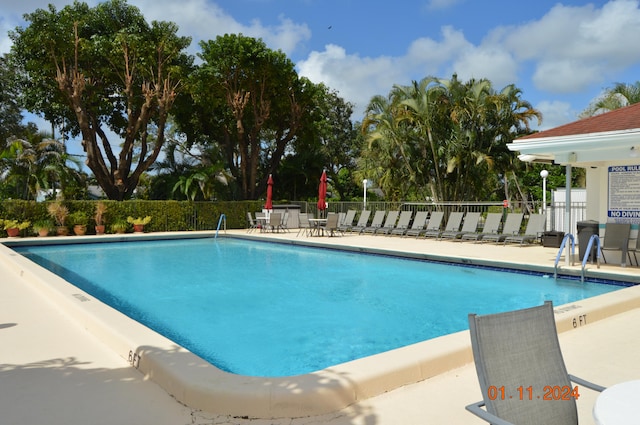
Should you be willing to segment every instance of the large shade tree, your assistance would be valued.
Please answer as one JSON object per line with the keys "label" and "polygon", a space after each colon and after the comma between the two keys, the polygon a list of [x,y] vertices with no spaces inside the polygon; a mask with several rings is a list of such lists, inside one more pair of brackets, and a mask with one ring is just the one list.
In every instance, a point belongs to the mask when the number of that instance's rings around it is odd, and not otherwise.
{"label": "large shade tree", "polygon": [[192,112],[177,115],[177,121],[192,143],[216,147],[223,152],[224,161],[238,188],[236,197],[243,199],[256,199],[263,194],[266,187],[266,176],[276,171],[282,158],[308,119],[307,111],[316,90],[314,85],[307,80],[298,77],[293,64],[283,52],[270,50],[261,40],[237,34],[228,34],[202,43],[200,56],[203,62],[194,73],[191,82],[191,91],[195,105]]}
{"label": "large shade tree", "polygon": [[287,199],[295,200],[316,198],[318,193],[318,181],[323,171],[326,170],[329,186],[330,194],[333,199],[347,200],[360,192],[359,186],[354,184],[353,172],[356,168],[356,159],[359,155],[358,133],[351,120],[353,105],[340,97],[337,92],[321,84],[317,84],[312,106],[306,108],[307,122],[292,144],[292,148],[286,154],[275,176],[287,185],[277,185],[277,194]]}
{"label": "large shade tree", "polygon": [[165,22],[147,23],[138,9],[121,0],[110,0],[91,8],[85,3],[76,2],[58,11],[53,5],[26,15],[27,27],[19,27],[10,34],[13,41],[12,57],[25,73],[25,81],[21,88],[26,108],[32,112],[41,114],[48,120],[74,135],[80,135],[87,158],[86,164],[108,197],[115,200],[127,199],[132,195],[142,174],[156,161],[165,140],[165,127],[186,70],[190,66],[191,58],[182,52],[190,43],[190,38],[178,36],[176,24]]}
{"label": "large shade tree", "polygon": [[17,138],[22,137],[27,133],[36,131],[33,125],[29,129],[22,123],[23,119],[22,111],[18,102],[19,96],[18,87],[16,83],[18,76],[17,71],[6,55],[0,56],[0,151],[8,146],[8,139],[12,137]]}

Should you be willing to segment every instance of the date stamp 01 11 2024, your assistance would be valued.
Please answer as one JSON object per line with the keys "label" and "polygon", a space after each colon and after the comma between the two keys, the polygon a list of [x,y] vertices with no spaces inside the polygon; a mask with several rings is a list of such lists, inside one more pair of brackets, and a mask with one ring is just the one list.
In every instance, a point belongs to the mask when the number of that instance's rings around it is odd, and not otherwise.
{"label": "date stamp 01 11 2024", "polygon": [[547,386],[543,387],[543,391],[539,393],[535,391],[532,386],[525,387],[521,386],[515,388],[515,391],[510,391],[503,386],[489,386],[487,390],[487,395],[490,400],[506,400],[510,399],[521,400],[532,400],[537,399],[553,401],[554,400],[569,400],[573,399],[577,400],[580,396],[578,386],[573,387],[569,386]]}

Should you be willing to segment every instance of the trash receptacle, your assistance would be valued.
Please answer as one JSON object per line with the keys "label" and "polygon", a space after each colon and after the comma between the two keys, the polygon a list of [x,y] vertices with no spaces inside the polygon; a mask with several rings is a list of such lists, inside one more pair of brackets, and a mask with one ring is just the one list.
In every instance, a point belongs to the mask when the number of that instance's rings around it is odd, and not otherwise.
{"label": "trash receptacle", "polygon": [[[578,241],[579,251],[579,261],[582,261],[587,251],[587,246],[591,236],[595,234],[599,236],[599,222],[594,220],[588,220],[584,221],[578,221],[577,224]],[[589,261],[594,262],[597,256],[597,244],[594,243],[591,250],[589,257]]]}
{"label": "trash receptacle", "polygon": [[545,247],[549,247],[560,248],[561,244],[564,237],[564,232],[560,231],[545,231],[542,236],[542,245]]}

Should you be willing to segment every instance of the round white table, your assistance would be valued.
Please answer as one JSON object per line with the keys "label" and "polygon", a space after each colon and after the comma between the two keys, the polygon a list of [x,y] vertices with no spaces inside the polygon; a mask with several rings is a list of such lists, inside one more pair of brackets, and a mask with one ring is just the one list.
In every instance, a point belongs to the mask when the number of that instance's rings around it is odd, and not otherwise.
{"label": "round white table", "polygon": [[607,388],[597,397],[593,410],[593,417],[597,425],[637,425],[640,421],[640,380],[635,380],[617,384]]}

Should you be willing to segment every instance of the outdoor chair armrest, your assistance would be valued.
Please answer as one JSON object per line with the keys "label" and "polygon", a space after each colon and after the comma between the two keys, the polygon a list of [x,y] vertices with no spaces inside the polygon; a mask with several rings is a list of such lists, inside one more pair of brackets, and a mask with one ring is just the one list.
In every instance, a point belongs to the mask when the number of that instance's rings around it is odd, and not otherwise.
{"label": "outdoor chair armrest", "polygon": [[607,388],[585,380],[570,374],[569,375],[569,379],[573,382],[580,385],[588,388],[595,391],[601,392]]}
{"label": "outdoor chair armrest", "polygon": [[502,419],[481,408],[485,406],[484,401],[480,401],[466,406],[465,409],[482,419],[494,425],[514,425],[512,423]]}

